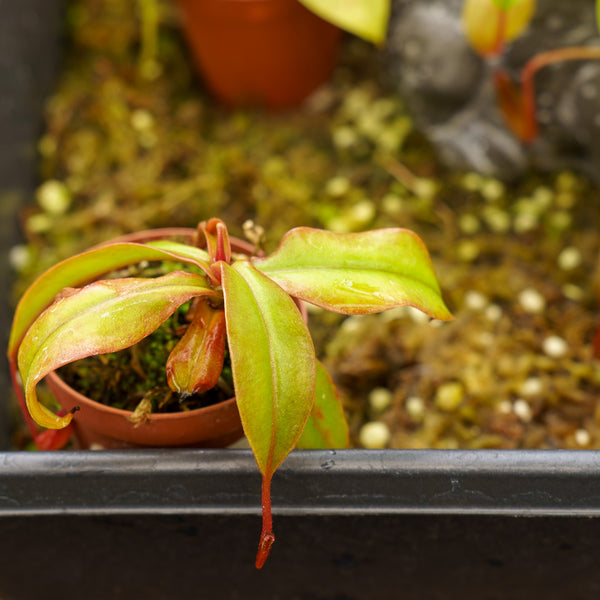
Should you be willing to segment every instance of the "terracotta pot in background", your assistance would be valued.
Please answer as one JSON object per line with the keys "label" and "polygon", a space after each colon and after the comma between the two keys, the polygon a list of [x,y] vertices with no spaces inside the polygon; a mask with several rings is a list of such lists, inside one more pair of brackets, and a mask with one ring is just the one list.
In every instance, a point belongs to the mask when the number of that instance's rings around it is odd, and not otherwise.
{"label": "terracotta pot in background", "polygon": [[215,96],[228,106],[254,106],[279,109],[297,105],[328,79],[336,63],[341,31],[313,14],[295,0],[177,0],[180,9],[183,28],[195,61],[205,82]]}

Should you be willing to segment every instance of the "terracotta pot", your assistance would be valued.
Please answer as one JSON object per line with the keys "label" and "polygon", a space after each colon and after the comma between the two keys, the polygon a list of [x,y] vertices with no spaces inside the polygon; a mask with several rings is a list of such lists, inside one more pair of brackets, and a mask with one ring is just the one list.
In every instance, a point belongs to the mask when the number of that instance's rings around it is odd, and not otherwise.
{"label": "terracotta pot", "polygon": [[148,421],[136,427],[129,419],[132,412],[111,407],[94,401],[78,392],[67,384],[54,372],[44,378],[49,388],[64,409],[68,410],[79,407],[73,418],[76,445],[80,448],[89,448],[95,446],[111,449],[120,448],[147,447],[225,447],[244,436],[235,398],[207,407],[191,411],[150,415]]}
{"label": "terracotta pot", "polygon": [[[157,414],[150,415],[148,421],[136,426],[129,419],[133,412],[115,408],[93,401],[66,384],[55,372],[44,378],[49,388],[64,409],[69,410],[79,406],[73,420],[76,445],[81,448],[89,448],[94,445],[110,448],[183,446],[198,447],[225,447],[244,436],[235,398],[207,407],[185,412]],[[176,237],[191,241],[196,231],[190,228],[166,228],[145,231],[123,236],[109,242],[139,242]],[[234,252],[249,254],[253,252],[253,245],[233,238],[230,243]]]}
{"label": "terracotta pot", "polygon": [[195,62],[205,82],[214,95],[228,106],[255,106],[279,109],[297,105],[328,79],[336,63],[341,34],[341,30],[317,17],[295,0],[177,0],[180,9],[183,27]]}

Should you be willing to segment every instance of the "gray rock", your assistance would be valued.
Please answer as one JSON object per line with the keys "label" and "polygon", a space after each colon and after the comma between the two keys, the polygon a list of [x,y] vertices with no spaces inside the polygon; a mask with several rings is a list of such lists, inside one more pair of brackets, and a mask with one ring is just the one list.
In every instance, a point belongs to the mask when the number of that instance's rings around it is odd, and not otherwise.
{"label": "gray rock", "polygon": [[[386,70],[394,86],[406,101],[418,126],[436,148],[442,161],[452,169],[473,170],[507,180],[514,179],[530,168],[550,171],[568,169],[580,170],[600,183],[600,61],[568,61],[543,68],[535,77],[540,134],[532,144],[524,144],[507,128],[498,106],[493,81],[494,66],[473,51],[464,37],[460,17],[463,0],[395,0],[384,56]],[[561,46],[600,45],[594,12],[594,3],[590,0],[538,0],[536,15],[525,33],[509,45],[497,64],[508,71],[517,82],[522,66],[536,53]]]}

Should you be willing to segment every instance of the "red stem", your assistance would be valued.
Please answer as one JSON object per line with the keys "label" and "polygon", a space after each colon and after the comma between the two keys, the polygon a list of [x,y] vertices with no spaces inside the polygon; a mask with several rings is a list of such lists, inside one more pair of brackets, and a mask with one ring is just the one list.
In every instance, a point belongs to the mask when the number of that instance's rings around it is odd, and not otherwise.
{"label": "red stem", "polygon": [[600,58],[600,47],[595,47],[584,46],[580,47],[568,47],[551,50],[537,54],[528,61],[522,70],[521,75],[521,84],[523,96],[523,106],[525,122],[524,140],[527,144],[534,140],[538,133],[538,125],[536,117],[536,102],[534,80],[535,74],[542,68],[548,65],[566,61],[577,60],[586,60]]}
{"label": "red stem", "polygon": [[262,486],[262,515],[263,521],[262,526],[262,530],[255,564],[257,569],[262,568],[268,557],[272,546],[275,540],[272,524],[271,496],[270,492],[271,484],[271,476],[263,475]]}
{"label": "red stem", "polygon": [[506,39],[507,15],[507,11],[503,10],[500,10],[498,16],[498,24],[496,32],[496,38],[494,46],[491,52],[490,51],[490,56],[499,56],[503,53],[505,45]]}

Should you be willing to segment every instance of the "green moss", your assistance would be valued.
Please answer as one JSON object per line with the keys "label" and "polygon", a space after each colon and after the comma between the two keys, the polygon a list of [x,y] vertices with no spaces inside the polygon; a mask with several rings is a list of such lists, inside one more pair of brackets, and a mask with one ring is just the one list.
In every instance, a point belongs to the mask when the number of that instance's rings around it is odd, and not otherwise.
{"label": "green moss", "polygon": [[181,329],[187,324],[186,317],[188,304],[181,307],[152,334],[131,348],[118,352],[92,357],[77,361],[60,369],[59,373],[64,380],[83,394],[98,402],[125,410],[134,411],[141,402],[150,403],[152,412],[172,412],[195,409],[228,399],[233,386],[230,363],[227,359],[222,374],[223,382],[214,389],[202,394],[183,397],[172,391],[168,386],[165,367],[169,355],[181,336]]}

